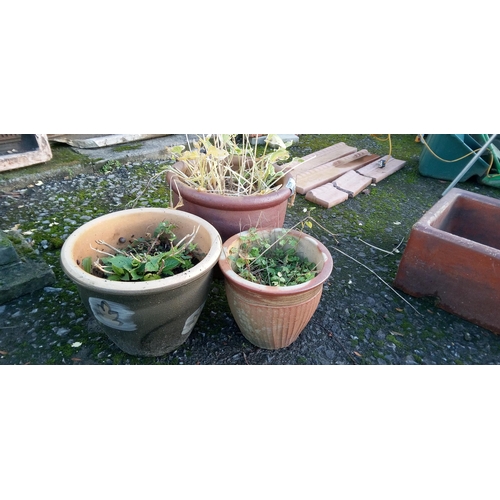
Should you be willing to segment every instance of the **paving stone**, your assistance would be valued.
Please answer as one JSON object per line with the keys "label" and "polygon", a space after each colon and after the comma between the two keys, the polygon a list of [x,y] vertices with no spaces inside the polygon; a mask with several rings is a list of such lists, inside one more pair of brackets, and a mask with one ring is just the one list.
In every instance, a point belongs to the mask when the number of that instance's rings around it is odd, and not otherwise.
{"label": "paving stone", "polygon": [[19,258],[13,244],[3,231],[0,231],[0,267],[16,262],[20,259]]}
{"label": "paving stone", "polygon": [[[9,255],[11,259],[15,256],[14,260],[2,259],[2,252],[0,252],[0,262],[4,262],[0,267],[0,305],[23,295],[33,292],[45,286],[52,285],[55,281],[55,275],[49,265],[38,256],[34,255],[30,255],[24,250],[31,250],[30,246],[24,239],[20,233],[17,233],[17,241],[14,245],[7,236],[0,230],[0,239],[7,238],[8,244],[4,245],[0,245],[0,248],[10,248]],[[18,255],[23,255],[22,259]]]}
{"label": "paving stone", "polygon": [[[285,143],[290,142],[295,143],[299,142],[299,136],[298,136],[294,134],[277,134]],[[259,137],[255,137],[250,139],[250,142],[253,146],[256,143],[260,144],[264,144],[267,137],[267,133],[263,135],[259,135]]]}
{"label": "paving stone", "polygon": [[50,136],[52,141],[65,143],[76,148],[98,148],[131,142],[160,137],[162,137],[169,134],[62,134]]}
{"label": "paving stone", "polygon": [[53,271],[44,261],[34,260],[30,260],[7,265],[1,267],[0,286],[0,305],[21,296],[35,291],[55,283],[55,276]]}

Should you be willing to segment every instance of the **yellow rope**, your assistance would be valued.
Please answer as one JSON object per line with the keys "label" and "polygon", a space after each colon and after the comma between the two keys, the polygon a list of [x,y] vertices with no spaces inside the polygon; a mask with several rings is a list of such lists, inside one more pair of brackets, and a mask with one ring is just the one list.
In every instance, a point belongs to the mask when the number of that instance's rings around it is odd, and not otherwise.
{"label": "yellow rope", "polygon": [[[442,158],[435,153],[430,147],[427,143],[424,138],[424,134],[418,134],[417,137],[419,142],[422,142],[432,155],[443,162],[450,163],[456,162],[464,159],[465,158],[478,152],[482,148],[475,149],[461,157],[451,160],[447,160]],[[375,134],[370,135],[379,141],[384,142],[389,141],[389,151],[387,161],[392,157],[392,145],[391,134],[388,134],[386,138],[382,138]],[[494,159],[494,154],[489,148],[485,151],[489,152],[491,157],[489,167],[486,175],[488,175],[493,165]]]}
{"label": "yellow rope", "polygon": [[388,141],[389,143],[389,151],[387,160],[390,160],[388,159],[392,158],[392,143],[391,134],[388,134],[386,139],[382,138],[381,138],[376,134],[371,134],[371,136],[378,140],[382,142]]}
{"label": "yellow rope", "polygon": [[[433,156],[442,161],[447,163],[451,163],[459,161],[465,158],[478,152],[481,148],[476,149],[471,151],[463,156],[462,157],[451,160],[447,160],[442,158],[435,153],[430,147],[425,140],[422,133],[421,135],[420,133],[420,140]],[[487,151],[491,153],[488,148],[488,150]]]}
{"label": "yellow rope", "polygon": [[489,166],[487,171],[485,175],[485,176],[489,176],[490,174],[490,172],[494,162],[494,157],[492,153],[491,156],[491,157]]}

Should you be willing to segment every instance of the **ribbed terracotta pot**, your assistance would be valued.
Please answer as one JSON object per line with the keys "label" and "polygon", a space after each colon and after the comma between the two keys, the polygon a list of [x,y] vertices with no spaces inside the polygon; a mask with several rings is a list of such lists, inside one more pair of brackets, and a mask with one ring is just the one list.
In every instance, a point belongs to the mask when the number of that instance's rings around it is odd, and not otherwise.
{"label": "ribbed terracotta pot", "polygon": [[[239,248],[240,236],[248,234],[244,232],[234,235],[225,241],[219,261],[219,266],[224,276],[227,299],[232,313],[244,337],[256,346],[266,349],[277,349],[287,347],[295,341],[306,326],[316,310],[322,294],[324,282],[329,278],[333,268],[333,261],[330,253],[324,245],[314,238],[298,231],[291,230],[288,234],[299,239],[297,250],[302,257],[317,264],[320,271],[313,279],[303,284],[281,287],[256,284],[242,278],[234,271],[229,256],[233,248]],[[288,230],[278,228],[270,229],[258,229],[258,233],[269,238],[271,242]]]}
{"label": "ribbed terracotta pot", "polygon": [[[182,205],[179,209],[199,216],[210,222],[219,232],[223,241],[235,234],[253,227],[266,227],[279,228],[283,226],[289,199],[295,192],[295,183],[291,175],[287,174],[281,180],[281,188],[271,193],[262,195],[232,196],[203,192],[188,186],[173,172],[168,172],[166,177],[167,183],[172,190],[174,207],[182,198]],[[183,162],[176,162],[175,167],[182,169]]]}
{"label": "ribbed terracotta pot", "polygon": [[[61,264],[65,273],[76,285],[81,298],[90,314],[98,321],[110,340],[126,353],[139,356],[161,356],[176,349],[186,341],[194,327],[207,299],[214,268],[217,264],[222,244],[220,236],[214,227],[202,218],[177,210],[157,208],[138,208],[111,213],[88,222],[72,233],[66,240],[61,250]],[[201,261],[190,269],[179,274],[158,280],[132,282],[112,281],[92,275],[82,269],[81,263],[86,256],[96,260],[99,254],[90,247],[105,249],[102,245],[97,245],[96,240],[102,240],[118,248],[123,248],[131,238],[143,237],[152,232],[162,220],[176,224],[175,233],[178,239],[190,233],[199,225],[199,230],[193,242],[197,244]]]}

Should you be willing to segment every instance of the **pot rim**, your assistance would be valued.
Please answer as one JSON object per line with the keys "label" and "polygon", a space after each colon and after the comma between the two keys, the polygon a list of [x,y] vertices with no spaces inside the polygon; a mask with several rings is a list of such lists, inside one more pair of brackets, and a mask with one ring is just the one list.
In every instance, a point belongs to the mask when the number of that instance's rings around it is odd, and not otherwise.
{"label": "pot rim", "polygon": [[[261,209],[271,207],[290,198],[295,193],[295,180],[289,172],[283,178],[281,187],[277,190],[266,194],[257,194],[238,196],[233,196],[215,193],[203,192],[189,186],[173,171],[167,171],[166,176],[166,182],[174,192],[189,201],[201,206],[210,207],[216,207],[222,210],[240,210],[242,204]],[[184,163],[177,161],[174,165]]]}
{"label": "pot rim", "polygon": [[[75,284],[90,289],[108,292],[115,295],[132,295],[148,291],[152,293],[163,290],[167,288],[174,289],[196,280],[207,274],[217,264],[222,248],[222,243],[220,235],[210,223],[198,216],[169,208],[142,207],[133,209],[127,209],[102,215],[84,224],[71,233],[65,241],[61,250],[60,262],[64,272]],[[145,218],[149,214],[164,213],[166,217],[189,220],[204,227],[210,235],[211,245],[209,251],[201,261],[190,269],[175,275],[157,280],[132,282],[114,281],[98,277],[84,271],[73,258],[73,251],[79,238],[86,232],[102,222],[125,217],[133,213],[143,214]]]}
{"label": "pot rim", "polygon": [[219,266],[225,278],[232,282],[235,285],[260,294],[276,296],[278,289],[280,295],[295,295],[322,285],[329,277],[333,269],[333,259],[329,251],[325,245],[315,238],[307,234],[300,231],[283,228],[258,228],[257,233],[268,232],[266,233],[286,231],[289,234],[305,241],[317,248],[323,258],[323,267],[319,273],[312,279],[302,284],[279,287],[254,283],[239,276],[232,268],[229,258],[230,249],[236,244],[240,237],[247,235],[249,231],[244,231],[232,236],[223,243],[221,253],[219,259]]}

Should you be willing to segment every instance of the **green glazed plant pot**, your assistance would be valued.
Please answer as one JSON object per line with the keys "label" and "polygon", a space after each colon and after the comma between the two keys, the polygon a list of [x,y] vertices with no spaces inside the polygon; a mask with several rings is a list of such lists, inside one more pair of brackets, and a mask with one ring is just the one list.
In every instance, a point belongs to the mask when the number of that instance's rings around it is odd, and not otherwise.
{"label": "green glazed plant pot", "polygon": [[[210,222],[219,232],[223,241],[235,234],[253,227],[268,227],[279,228],[283,226],[290,197],[295,193],[295,184],[291,174],[286,174],[281,180],[281,187],[276,191],[262,195],[258,194],[239,196],[233,196],[203,192],[187,185],[173,172],[168,172],[166,178],[167,184],[171,188],[174,207],[181,199],[182,203],[179,209],[199,216]],[[182,162],[175,164],[181,169]]]}
{"label": "green glazed plant pot", "polygon": [[[88,222],[72,233],[66,240],[61,250],[61,266],[68,278],[75,283],[81,298],[90,314],[96,319],[110,340],[126,353],[138,356],[161,356],[176,349],[186,341],[193,329],[201,313],[207,298],[214,268],[217,264],[222,244],[220,236],[213,226],[202,218],[176,210],[160,208],[138,208],[111,213]],[[198,247],[200,262],[188,270],[176,275],[152,281],[125,282],[109,280],[95,276],[85,271],[81,266],[83,259],[90,256],[94,262],[99,255],[93,248],[98,247],[95,240],[103,240],[118,248],[123,248],[131,238],[145,237],[147,233],[152,233],[159,223],[166,220],[176,225],[175,233],[179,239],[190,233],[199,225],[199,230],[193,241]]]}
{"label": "green glazed plant pot", "polygon": [[290,286],[270,286],[254,283],[243,278],[236,273],[229,257],[233,248],[238,248],[240,244],[240,237],[248,235],[247,231],[234,235],[224,242],[219,262],[219,266],[224,276],[227,299],[232,313],[244,337],[258,347],[271,350],[287,347],[295,341],[311,319],[320,301],[324,283],[329,277],[333,269],[333,260],[329,251],[321,242],[310,236],[295,230],[289,231],[278,228],[257,229],[257,233],[266,236],[272,242],[284,232],[298,239],[297,254],[316,264],[319,272],[313,279],[301,284]]}

